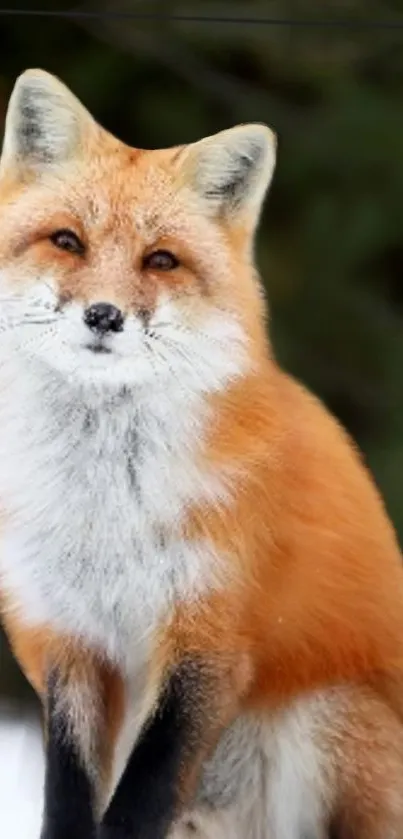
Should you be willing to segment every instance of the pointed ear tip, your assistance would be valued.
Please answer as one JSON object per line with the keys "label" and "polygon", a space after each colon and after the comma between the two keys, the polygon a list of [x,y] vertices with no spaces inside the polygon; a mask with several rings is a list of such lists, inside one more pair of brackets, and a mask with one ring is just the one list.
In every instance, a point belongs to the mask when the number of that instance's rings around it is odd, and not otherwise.
{"label": "pointed ear tip", "polygon": [[18,75],[17,79],[21,79],[25,77],[38,76],[44,77],[42,76],[53,78],[52,74],[42,68],[38,67],[28,67]]}
{"label": "pointed ear tip", "polygon": [[54,75],[40,68],[29,68],[22,72],[16,79],[14,86],[14,91],[19,91],[24,88],[32,86],[51,86],[60,85],[61,83]]}
{"label": "pointed ear tip", "polygon": [[278,141],[276,132],[270,127],[264,123],[251,123],[250,126],[251,129],[265,137],[266,141],[272,146],[276,147]]}
{"label": "pointed ear tip", "polygon": [[278,143],[278,136],[276,132],[265,123],[254,122],[237,125],[233,130],[241,132],[245,134],[249,134],[250,137],[256,140],[260,140],[273,154],[276,154]]}

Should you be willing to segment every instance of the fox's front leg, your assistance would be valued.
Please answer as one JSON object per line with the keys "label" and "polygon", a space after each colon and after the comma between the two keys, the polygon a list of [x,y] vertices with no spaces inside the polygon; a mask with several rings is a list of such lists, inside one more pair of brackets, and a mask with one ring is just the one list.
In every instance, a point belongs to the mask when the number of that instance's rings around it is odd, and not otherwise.
{"label": "fox's front leg", "polygon": [[124,712],[124,694],[122,681],[118,672],[92,655],[74,646],[66,647],[62,645],[61,652],[51,658],[52,663],[47,671],[46,691],[41,693],[45,714],[46,767],[43,824],[41,839],[95,839],[96,827],[110,792],[115,742]]}
{"label": "fox's front leg", "polygon": [[149,720],[134,748],[125,770],[104,817],[100,831],[100,839],[165,839],[173,823],[194,794],[203,762],[216,743],[220,733],[236,714],[245,683],[246,665],[241,659],[220,664],[202,657],[187,655],[173,667],[166,677],[154,714]]}
{"label": "fox's front leg", "polygon": [[76,681],[73,674],[62,674],[56,669],[49,675],[45,703],[46,768],[43,822],[41,839],[95,839],[95,813],[98,782],[96,766],[98,730],[99,697],[94,694],[94,686],[91,686],[92,697],[89,704],[89,687]]}
{"label": "fox's front leg", "polygon": [[45,747],[45,779],[43,821],[41,839],[91,839],[95,834],[95,820],[103,805],[108,792],[114,740],[122,710],[122,690],[118,674],[99,661],[95,655],[75,640],[54,633],[48,625],[26,624],[12,600],[0,591],[0,603],[4,625],[15,656],[42,704]]}

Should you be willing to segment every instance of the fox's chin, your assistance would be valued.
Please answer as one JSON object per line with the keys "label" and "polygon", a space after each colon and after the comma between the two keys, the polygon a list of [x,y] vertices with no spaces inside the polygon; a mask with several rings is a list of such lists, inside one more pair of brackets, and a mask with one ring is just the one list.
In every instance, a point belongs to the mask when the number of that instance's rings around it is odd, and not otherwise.
{"label": "fox's chin", "polygon": [[156,372],[143,356],[139,353],[136,357],[124,355],[105,345],[91,342],[77,346],[39,346],[32,350],[31,358],[36,356],[43,370],[56,373],[69,383],[89,387],[104,388],[109,391],[114,389],[118,390],[122,388],[139,389],[149,386],[158,381],[159,377]]}
{"label": "fox's chin", "polygon": [[91,352],[97,355],[103,355],[114,354],[111,348],[107,346],[103,343],[89,343],[85,345],[85,349],[89,350]]}

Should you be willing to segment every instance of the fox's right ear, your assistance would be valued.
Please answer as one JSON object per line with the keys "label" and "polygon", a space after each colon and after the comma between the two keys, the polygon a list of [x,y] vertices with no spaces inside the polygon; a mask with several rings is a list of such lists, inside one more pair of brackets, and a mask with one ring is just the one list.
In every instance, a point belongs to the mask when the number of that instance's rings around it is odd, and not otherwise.
{"label": "fox's right ear", "polygon": [[52,75],[40,70],[27,70],[17,80],[11,95],[7,113],[1,160],[1,171],[10,169],[18,176],[23,177],[28,173],[40,173],[44,168],[62,163],[79,154],[80,147],[90,128],[96,129],[96,123],[84,107],[62,82]]}
{"label": "fox's right ear", "polygon": [[276,159],[276,136],[266,125],[252,123],[228,129],[181,148],[175,158],[182,180],[195,191],[203,202],[206,212],[211,215],[225,217],[230,224],[243,224],[252,234],[257,225],[264,198],[273,175]]}

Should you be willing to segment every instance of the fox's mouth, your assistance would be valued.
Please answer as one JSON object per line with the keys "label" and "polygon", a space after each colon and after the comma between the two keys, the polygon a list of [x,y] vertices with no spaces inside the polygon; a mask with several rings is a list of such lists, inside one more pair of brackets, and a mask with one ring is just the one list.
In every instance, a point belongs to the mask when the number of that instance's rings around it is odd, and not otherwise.
{"label": "fox's mouth", "polygon": [[86,344],[84,348],[95,354],[111,354],[112,350],[103,343],[104,342],[99,342],[94,342]]}

